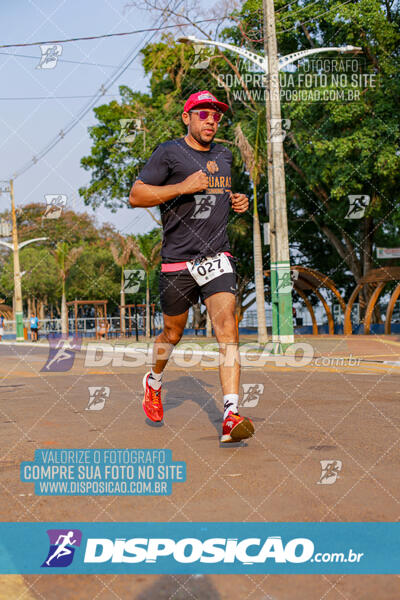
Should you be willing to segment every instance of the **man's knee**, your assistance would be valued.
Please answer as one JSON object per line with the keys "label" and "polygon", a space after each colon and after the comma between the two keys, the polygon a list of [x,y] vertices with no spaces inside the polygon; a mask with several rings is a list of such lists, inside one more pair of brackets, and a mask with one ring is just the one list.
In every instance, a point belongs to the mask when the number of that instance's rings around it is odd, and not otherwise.
{"label": "man's knee", "polygon": [[228,342],[232,342],[236,341],[237,335],[237,328],[235,316],[234,314],[222,314],[217,316],[215,324],[213,324],[216,332],[217,337],[223,338],[224,341]]}
{"label": "man's knee", "polygon": [[167,343],[174,345],[178,344],[182,336],[182,331],[178,329],[169,327],[164,327],[163,333]]}

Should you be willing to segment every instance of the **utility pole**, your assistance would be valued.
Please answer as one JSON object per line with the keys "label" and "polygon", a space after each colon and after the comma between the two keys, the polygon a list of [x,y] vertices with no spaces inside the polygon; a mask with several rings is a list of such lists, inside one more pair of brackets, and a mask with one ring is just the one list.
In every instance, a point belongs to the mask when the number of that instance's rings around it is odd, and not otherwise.
{"label": "utility pole", "polygon": [[[4,192],[10,193],[11,201],[12,229],[12,243],[0,240],[0,245],[2,245],[13,251],[14,284],[13,305],[16,327],[16,341],[24,341],[23,330],[23,311],[22,298],[21,279],[22,275],[20,270],[19,251],[22,248],[34,242],[47,240],[47,237],[35,238],[18,243],[18,237],[16,216],[14,194],[13,180],[9,180],[9,188],[0,188],[0,194]],[[3,236],[5,232],[7,238],[9,234],[8,230],[3,232]]]}
{"label": "utility pole", "polygon": [[12,211],[12,231],[13,253],[14,277],[15,316],[16,326],[16,341],[24,341],[23,328],[23,309],[22,302],[21,279],[19,256],[19,251],[17,227],[15,207],[13,181],[11,178],[10,183],[11,209]]}
{"label": "utility pole", "polygon": [[294,341],[290,268],[286,198],[283,145],[283,133],[281,116],[279,74],[279,62],[277,52],[277,46],[275,25],[274,4],[273,0],[263,0],[264,24],[264,47],[268,66],[266,104],[266,111],[268,139],[268,180],[270,223],[271,281],[271,293],[273,320],[273,340],[288,345]]}

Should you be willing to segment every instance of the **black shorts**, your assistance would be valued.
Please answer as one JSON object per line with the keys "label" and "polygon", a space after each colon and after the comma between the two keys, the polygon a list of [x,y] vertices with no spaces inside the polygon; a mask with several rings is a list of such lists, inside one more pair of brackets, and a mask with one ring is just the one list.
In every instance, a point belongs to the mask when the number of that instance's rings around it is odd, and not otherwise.
{"label": "black shorts", "polygon": [[219,292],[228,292],[236,295],[236,266],[233,258],[229,257],[234,272],[224,274],[214,279],[200,287],[190,274],[188,270],[184,270],[176,272],[166,273],[161,272],[159,281],[160,297],[161,306],[163,313],[169,316],[175,316],[185,313],[190,307],[198,302],[199,296],[203,304],[205,299]]}

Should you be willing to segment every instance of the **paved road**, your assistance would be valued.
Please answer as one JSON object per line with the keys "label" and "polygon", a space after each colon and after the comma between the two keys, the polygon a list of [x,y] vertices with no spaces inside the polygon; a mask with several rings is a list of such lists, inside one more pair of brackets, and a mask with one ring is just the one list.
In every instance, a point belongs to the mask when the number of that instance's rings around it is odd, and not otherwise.
{"label": "paved road", "polygon": [[[41,372],[47,356],[45,348],[2,345],[0,349],[0,430],[1,434],[0,481],[1,517],[3,521],[392,521],[399,518],[399,373],[399,366],[367,361],[354,365],[310,364],[300,368],[268,364],[262,369],[251,367],[242,370],[242,383],[264,386],[257,405],[241,410],[255,421],[256,436],[243,445],[220,446],[219,440],[222,407],[217,368],[198,366],[183,368],[171,363],[164,378],[165,420],[163,426],[150,426],[141,409],[143,368],[108,364],[97,368],[84,366],[84,354],[78,354],[71,370],[65,373]],[[322,599],[392,600],[399,598],[399,579],[395,576],[227,576],[53,576],[4,577],[0,579],[0,598],[84,600],[133,599],[215,600]],[[19,482],[19,465],[22,460],[32,460],[36,448],[172,448],[174,460],[187,461],[187,482],[176,484],[171,497],[41,497],[33,495],[33,485]],[[318,485],[322,459],[341,460],[343,466],[339,477],[333,485]],[[87,410],[89,385],[110,387],[110,396],[101,411]]]}

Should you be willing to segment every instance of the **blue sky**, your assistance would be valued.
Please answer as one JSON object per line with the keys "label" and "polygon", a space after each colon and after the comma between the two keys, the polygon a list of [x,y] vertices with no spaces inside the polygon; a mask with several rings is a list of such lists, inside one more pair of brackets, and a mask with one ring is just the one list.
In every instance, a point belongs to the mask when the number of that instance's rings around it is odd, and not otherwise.
{"label": "blue sky", "polygon": [[[54,69],[38,69],[41,52],[38,46],[20,48],[0,49],[0,72],[2,85],[0,91],[0,145],[1,149],[0,180],[8,179],[50,141],[58,132],[64,128],[89,100],[89,98],[59,98],[65,96],[92,96],[133,49],[142,47],[151,34],[144,33],[122,37],[63,44],[62,53]],[[128,0],[9,0],[1,3],[0,13],[1,31],[1,44],[51,40],[126,31],[154,26],[157,18],[145,12],[126,8]],[[78,188],[89,181],[90,173],[80,168],[80,158],[90,153],[90,140],[87,129],[94,121],[92,109],[59,144],[35,165],[14,180],[16,204],[21,206],[30,202],[45,202],[44,194],[67,194],[68,205],[78,211],[87,210],[78,194]],[[116,215],[101,207],[95,213],[98,222],[110,221],[123,233],[142,232],[151,228],[154,223],[144,210],[121,209]],[[148,85],[139,57],[98,103],[102,104],[118,96],[118,85],[125,84],[136,90],[145,91]],[[0,202],[1,211],[9,205],[9,196],[1,195]],[[59,99],[42,100],[33,98],[53,96]]]}

